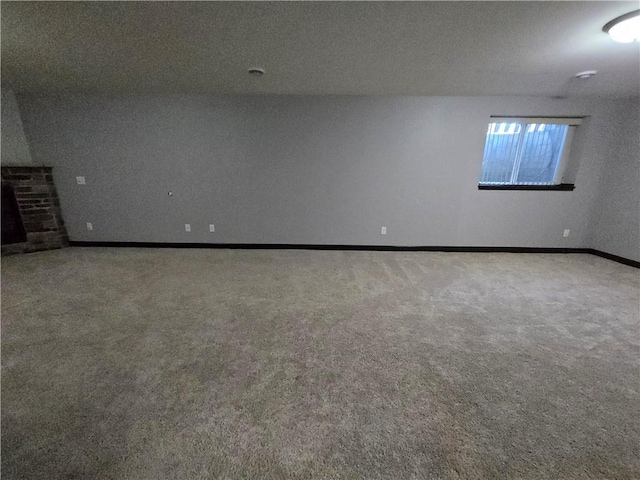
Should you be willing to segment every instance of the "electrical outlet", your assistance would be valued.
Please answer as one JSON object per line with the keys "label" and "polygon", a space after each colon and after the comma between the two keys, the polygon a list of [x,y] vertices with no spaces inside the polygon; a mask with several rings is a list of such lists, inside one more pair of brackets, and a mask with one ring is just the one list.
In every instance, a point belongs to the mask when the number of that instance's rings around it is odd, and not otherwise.
{"label": "electrical outlet", "polygon": [[564,238],[569,237],[570,231],[570,229],[565,229],[563,235]]}
{"label": "electrical outlet", "polygon": [[211,232],[215,232],[215,225],[213,224],[209,224],[209,231]]}
{"label": "electrical outlet", "polygon": [[185,230],[186,232],[190,232],[191,231],[191,227],[190,224],[185,224]]}
{"label": "electrical outlet", "polygon": [[76,181],[78,185],[86,185],[86,180],[84,176],[76,176]]}
{"label": "electrical outlet", "polygon": [[91,222],[87,222],[86,225],[87,230],[91,231],[93,230],[93,226]]}
{"label": "electrical outlet", "polygon": [[383,227],[385,226],[381,227],[381,233],[382,235],[386,235],[387,233],[387,227]]}

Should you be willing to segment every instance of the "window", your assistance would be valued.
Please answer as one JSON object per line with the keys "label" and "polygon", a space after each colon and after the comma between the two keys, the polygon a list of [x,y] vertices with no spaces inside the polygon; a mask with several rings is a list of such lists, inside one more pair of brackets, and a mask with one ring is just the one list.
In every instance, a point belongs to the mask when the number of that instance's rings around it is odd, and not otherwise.
{"label": "window", "polygon": [[561,186],[562,177],[575,127],[581,124],[581,119],[571,118],[526,118],[492,117],[487,130],[483,161],[479,186],[484,189],[497,188],[562,189],[573,189],[572,185],[568,188],[555,188]]}

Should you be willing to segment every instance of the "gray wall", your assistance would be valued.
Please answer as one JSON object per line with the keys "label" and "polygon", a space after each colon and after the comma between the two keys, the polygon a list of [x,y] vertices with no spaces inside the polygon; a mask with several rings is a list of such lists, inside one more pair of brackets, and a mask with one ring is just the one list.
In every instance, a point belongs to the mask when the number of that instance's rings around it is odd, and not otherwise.
{"label": "gray wall", "polygon": [[21,118],[17,103],[14,94],[12,90],[3,86],[1,90],[0,108],[1,112],[1,148],[0,163],[3,165],[32,165],[33,163],[30,151],[26,141]]}
{"label": "gray wall", "polygon": [[[35,161],[52,166],[71,240],[275,243],[588,247],[588,220],[603,160],[614,146],[618,115],[625,102],[518,97],[474,97],[258,96],[102,96],[68,95],[56,96],[18,95],[25,129]],[[491,114],[591,116],[578,130],[574,143],[571,172],[577,186],[574,192],[478,191],[477,186],[487,123]],[[85,175],[87,186],[76,185],[75,176]],[[208,223],[216,224],[216,233],[208,233]],[[569,238],[562,238],[563,229],[572,229]],[[184,232],[184,223],[191,223],[192,233]],[[381,225],[389,228],[386,237],[380,234]],[[93,222],[94,231],[86,230],[86,222]]]}
{"label": "gray wall", "polygon": [[613,254],[640,261],[640,101],[636,100],[627,103],[620,113],[615,145],[603,163],[601,179],[590,222],[589,241],[591,247]]}

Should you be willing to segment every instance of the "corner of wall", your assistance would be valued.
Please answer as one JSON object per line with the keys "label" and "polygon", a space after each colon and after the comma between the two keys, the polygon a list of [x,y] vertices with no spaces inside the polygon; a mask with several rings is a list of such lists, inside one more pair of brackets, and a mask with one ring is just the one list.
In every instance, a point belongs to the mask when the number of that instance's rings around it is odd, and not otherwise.
{"label": "corner of wall", "polygon": [[23,124],[17,101],[13,90],[6,86],[2,86],[1,91],[0,105],[1,115],[1,147],[0,164],[4,166],[29,166],[34,165],[34,163],[28,143],[25,136]]}
{"label": "corner of wall", "polygon": [[587,237],[587,247],[640,262],[640,98],[615,101],[615,118],[612,118],[613,125],[609,132],[611,149],[608,155],[602,158],[600,171],[593,200],[590,207]]}

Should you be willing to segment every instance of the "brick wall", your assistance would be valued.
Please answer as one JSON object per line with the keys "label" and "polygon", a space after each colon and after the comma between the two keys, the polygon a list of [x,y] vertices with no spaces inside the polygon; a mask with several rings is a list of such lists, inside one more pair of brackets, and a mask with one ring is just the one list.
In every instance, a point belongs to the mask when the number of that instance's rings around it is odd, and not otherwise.
{"label": "brick wall", "polygon": [[68,238],[61,214],[60,206],[51,171],[51,167],[0,167],[2,183],[8,183],[13,187],[21,216],[27,235],[27,242],[1,246],[2,254],[22,253],[61,248],[68,245]]}

